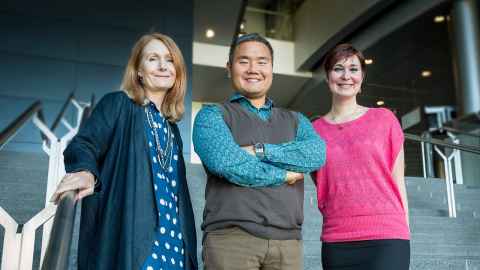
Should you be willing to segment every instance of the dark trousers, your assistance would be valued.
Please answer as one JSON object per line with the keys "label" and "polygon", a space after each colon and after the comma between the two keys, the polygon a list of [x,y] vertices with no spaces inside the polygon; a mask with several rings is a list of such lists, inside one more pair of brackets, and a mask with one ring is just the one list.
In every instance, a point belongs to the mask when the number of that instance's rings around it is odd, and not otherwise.
{"label": "dark trousers", "polygon": [[328,243],[322,243],[322,265],[324,270],[400,270],[408,270],[410,263],[410,240],[387,239],[385,240],[375,240],[348,242]]}

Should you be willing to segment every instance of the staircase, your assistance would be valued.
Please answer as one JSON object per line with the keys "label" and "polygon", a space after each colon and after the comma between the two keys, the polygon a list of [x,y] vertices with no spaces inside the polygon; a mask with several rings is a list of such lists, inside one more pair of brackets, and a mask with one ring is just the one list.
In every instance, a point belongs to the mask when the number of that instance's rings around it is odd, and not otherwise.
{"label": "staircase", "polygon": [[457,210],[457,218],[448,218],[448,210],[445,184],[443,180],[437,179],[426,180],[419,178],[410,177],[407,181],[407,187],[411,212],[412,254],[411,269],[436,269],[440,270],[447,269],[480,269],[480,188],[470,188],[464,185],[455,185],[455,194]]}
{"label": "staircase", "polygon": [[[455,185],[458,218],[448,218],[448,209],[446,195],[446,187],[443,180],[431,179],[427,181],[422,178],[407,177],[407,189],[410,207],[410,220],[412,235],[411,270],[459,270],[472,269],[480,270],[480,189],[470,188],[463,185]],[[319,240],[321,232],[322,222],[321,216],[317,208],[316,193],[315,187],[311,179],[307,176],[305,183],[304,213],[305,219],[303,228],[304,246],[304,270],[316,270],[321,269],[321,244]],[[198,234],[201,234],[200,227],[204,202],[205,173],[200,165],[189,164],[187,168],[187,175],[194,208]],[[201,235],[198,240],[199,254],[201,250]]]}
{"label": "staircase", "polygon": [[[407,177],[407,189],[410,211],[410,223],[412,236],[411,243],[411,270],[456,270],[475,269],[480,270],[480,189],[470,188],[463,185],[455,185],[455,191],[457,206],[457,218],[449,218],[446,194],[446,187],[443,180],[435,179],[426,180],[422,178],[412,177]],[[305,219],[303,232],[304,236],[305,270],[321,269],[321,245],[319,238],[321,231],[321,217],[316,205],[316,192],[311,180],[305,180]]]}
{"label": "staircase", "polygon": [[[424,180],[423,178],[407,177],[407,186],[410,208],[410,220],[412,235],[412,249],[411,270],[459,270],[472,269],[480,270],[480,188],[472,188],[462,185],[455,185],[458,218],[454,219],[448,217],[446,194],[446,188],[443,180],[435,179]],[[0,159],[0,205],[19,222],[25,222],[43,208],[47,175],[48,160],[44,153],[19,153],[1,151]],[[311,180],[308,176],[305,180],[305,191],[304,212],[305,220],[303,229],[304,243],[304,270],[321,269],[321,245],[320,239],[322,219],[316,205],[316,190]],[[187,164],[187,177],[193,204],[198,235],[198,246],[199,262],[202,266],[201,253],[201,224],[204,205],[205,173],[201,165]],[[41,234],[40,229],[37,234],[34,265],[33,269],[38,269]],[[71,270],[75,270],[76,250],[74,246],[71,255]],[[0,235],[3,240],[3,230],[0,230]],[[0,240],[0,252],[3,244]]]}
{"label": "staircase", "polygon": [[[48,158],[46,154],[42,153],[26,153],[18,152],[0,151],[0,206],[20,224],[24,224],[42,209],[44,208],[45,202],[45,197],[48,173]],[[42,233],[40,228],[36,233],[33,269],[39,269],[40,259],[40,253]],[[0,255],[3,248],[3,238],[4,232],[3,227],[0,226]]]}

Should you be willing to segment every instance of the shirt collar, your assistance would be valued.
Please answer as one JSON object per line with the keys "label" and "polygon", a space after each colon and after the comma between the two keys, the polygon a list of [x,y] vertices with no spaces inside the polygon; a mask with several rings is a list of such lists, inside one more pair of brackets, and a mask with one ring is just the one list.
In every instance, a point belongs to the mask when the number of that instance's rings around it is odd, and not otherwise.
{"label": "shirt collar", "polygon": [[160,117],[164,118],[162,112],[158,110],[156,106],[153,102],[148,99],[145,99],[145,106],[154,113],[159,113]]}
{"label": "shirt collar", "polygon": [[[247,104],[248,104],[253,107],[253,106],[249,100],[246,97],[239,93],[235,93],[229,100],[231,102],[247,102]],[[274,105],[273,101],[269,98],[267,96],[265,104],[259,109],[265,109],[270,110]]]}

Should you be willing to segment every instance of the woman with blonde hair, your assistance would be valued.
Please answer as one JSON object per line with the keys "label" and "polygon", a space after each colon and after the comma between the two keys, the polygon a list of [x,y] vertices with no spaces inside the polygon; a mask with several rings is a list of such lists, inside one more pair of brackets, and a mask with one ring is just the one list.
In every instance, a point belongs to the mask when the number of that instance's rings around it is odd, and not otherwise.
{"label": "woman with blonde hair", "polygon": [[327,54],[324,61],[324,67],[328,86],[332,95],[332,105],[328,113],[314,122],[313,126],[326,142],[327,146],[326,165],[312,175],[317,187],[318,206],[323,216],[322,241],[322,264],[324,270],[365,270],[408,270],[410,259],[408,208],[404,176],[403,133],[398,121],[390,110],[383,108],[369,108],[357,104],[357,96],[361,91],[366,71],[366,67],[363,55],[350,44],[340,44]]}
{"label": "woman with blonde hair", "polygon": [[180,133],[176,123],[181,119],[184,112],[184,100],[186,89],[186,70],[182,54],[172,39],[160,33],[153,33],[142,36],[133,47],[122,82],[122,90],[105,95],[95,108],[91,116],[70,143],[64,153],[66,173],[51,200],[58,201],[63,192],[78,189],[77,199],[83,199],[78,254],[78,270],[109,269],[167,270],[174,269],[197,269],[195,224],[186,178]]}

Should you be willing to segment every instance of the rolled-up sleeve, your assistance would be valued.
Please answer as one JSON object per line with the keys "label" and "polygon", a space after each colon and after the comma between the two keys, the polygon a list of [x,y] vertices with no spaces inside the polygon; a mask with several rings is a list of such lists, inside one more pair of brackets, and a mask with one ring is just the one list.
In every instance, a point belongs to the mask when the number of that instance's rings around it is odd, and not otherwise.
{"label": "rolled-up sleeve", "polygon": [[326,147],[325,143],[316,132],[308,119],[298,112],[298,118],[299,122],[295,139],[293,141],[281,144],[265,144],[265,156],[264,161],[281,168],[292,171],[303,173],[308,173],[317,170],[325,163],[326,153]]}

